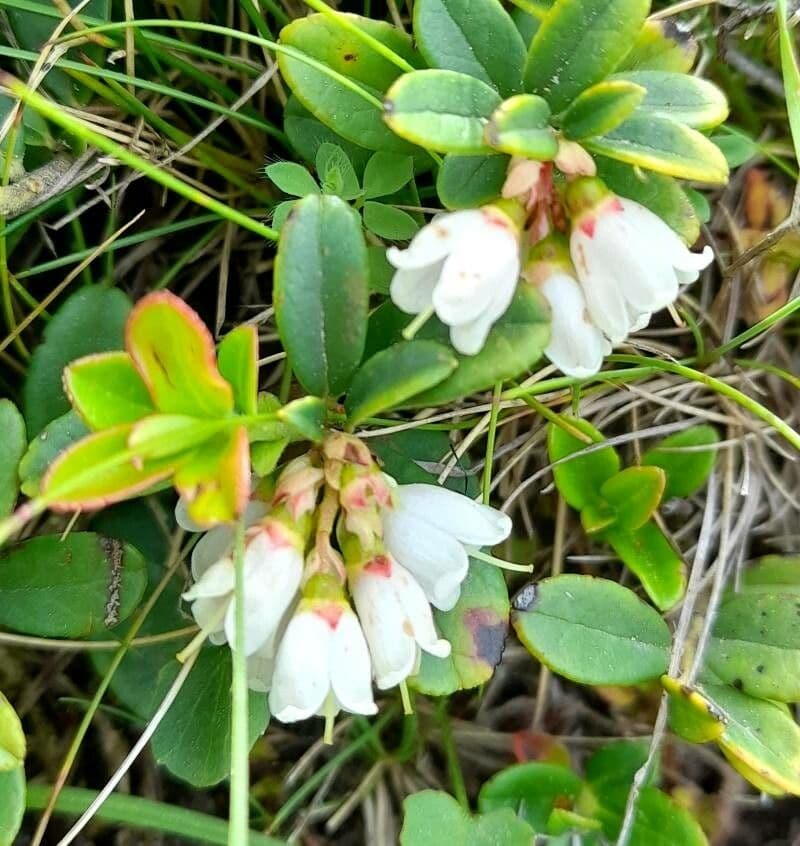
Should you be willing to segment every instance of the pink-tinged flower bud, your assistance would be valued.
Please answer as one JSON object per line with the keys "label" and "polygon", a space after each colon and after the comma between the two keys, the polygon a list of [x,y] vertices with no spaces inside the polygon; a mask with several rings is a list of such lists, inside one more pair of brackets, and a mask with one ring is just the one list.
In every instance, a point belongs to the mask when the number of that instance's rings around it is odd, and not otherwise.
{"label": "pink-tinged flower bud", "polygon": [[307,454],[291,461],[279,476],[272,500],[273,506],[284,505],[293,519],[297,520],[304,515],[313,511],[316,505],[319,492],[324,480],[324,473],[321,467],[315,466]]}
{"label": "pink-tinged flower bud", "polygon": [[574,141],[570,141],[562,138],[559,142],[558,151],[554,163],[561,172],[568,176],[586,176],[591,177],[595,176],[597,171],[596,164],[593,158],[581,145]]}
{"label": "pink-tinged flower bud", "polygon": [[340,432],[331,432],[325,439],[322,449],[326,459],[340,462],[344,464],[354,464],[369,467],[374,461],[368,447],[357,437]]}

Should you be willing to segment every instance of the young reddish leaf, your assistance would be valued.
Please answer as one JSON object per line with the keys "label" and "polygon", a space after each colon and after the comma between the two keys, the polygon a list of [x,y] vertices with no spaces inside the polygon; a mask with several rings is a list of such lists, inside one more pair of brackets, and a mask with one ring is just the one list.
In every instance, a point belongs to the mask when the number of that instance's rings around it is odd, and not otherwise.
{"label": "young reddish leaf", "polygon": [[242,325],[227,334],[218,347],[218,362],[220,373],[230,384],[233,390],[234,405],[237,412],[244,414],[255,414],[257,410],[258,372],[258,335],[255,325]]}
{"label": "young reddish leaf", "polygon": [[51,466],[43,480],[41,491],[42,498],[50,508],[56,511],[91,510],[126,499],[140,493],[169,477],[174,471],[180,457],[176,456],[152,462],[134,463],[127,443],[133,426],[124,424],[90,435],[62,453]]}
{"label": "young reddish leaf", "polygon": [[146,386],[129,355],[125,352],[111,352],[92,355],[74,361],[64,370],[64,388],[73,406],[90,428],[98,430],[125,423],[131,423],[155,411],[152,400]]}
{"label": "young reddish leaf", "polygon": [[222,433],[203,444],[195,450],[176,472],[174,482],[176,487],[188,503],[187,510],[190,518],[202,527],[235,520],[245,509],[250,492],[250,463],[247,431],[244,426],[238,426],[231,432]]}
{"label": "young reddish leaf", "polygon": [[126,325],[126,346],[149,389],[158,410],[167,413],[216,418],[225,416],[233,410],[233,391],[217,369],[213,339],[208,330],[196,313],[178,297],[166,291],[146,295],[133,309]]}

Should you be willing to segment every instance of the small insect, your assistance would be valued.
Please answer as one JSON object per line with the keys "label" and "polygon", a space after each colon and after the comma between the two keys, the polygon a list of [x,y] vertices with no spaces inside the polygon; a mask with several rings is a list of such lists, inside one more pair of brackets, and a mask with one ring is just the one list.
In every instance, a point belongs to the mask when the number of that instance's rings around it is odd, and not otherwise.
{"label": "small insect", "polygon": [[107,628],[111,628],[119,622],[120,616],[120,598],[123,561],[123,545],[117,540],[109,538],[102,538],[101,543],[105,557],[109,564],[109,579],[105,609],[104,623]]}

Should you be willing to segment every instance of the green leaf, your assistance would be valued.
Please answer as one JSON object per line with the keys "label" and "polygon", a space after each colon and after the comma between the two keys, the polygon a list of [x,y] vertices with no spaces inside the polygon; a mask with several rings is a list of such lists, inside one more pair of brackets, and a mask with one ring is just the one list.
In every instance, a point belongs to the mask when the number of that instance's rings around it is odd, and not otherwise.
{"label": "green leaf", "polygon": [[604,441],[603,435],[587,421],[578,418],[564,417],[569,426],[587,435],[593,443],[585,443],[561,427],[552,424],[548,425],[548,454],[553,467],[554,481],[560,493],[571,507],[581,510],[602,500],[600,492],[602,486],[620,471],[620,458],[612,446],[597,447]]}
{"label": "green leaf", "polygon": [[680,186],[673,178],[654,173],[642,171],[630,165],[597,155],[595,159],[598,169],[598,174],[615,193],[638,202],[655,213],[680,235],[686,244],[694,244],[700,234],[700,224],[693,206]]}
{"label": "green leaf", "polygon": [[448,70],[426,70],[403,74],[388,90],[384,104],[385,123],[398,135],[427,149],[448,153],[477,154],[489,152],[484,136],[484,128],[495,109],[500,105],[501,99],[494,89],[474,77]]}
{"label": "green leaf", "polygon": [[500,197],[503,184],[506,178],[509,161],[509,157],[504,155],[470,156],[446,155],[437,175],[436,187],[440,200],[447,209],[474,208],[491,202]]}
{"label": "green leaf", "polygon": [[303,197],[309,194],[319,193],[320,189],[313,177],[306,168],[299,164],[287,161],[272,163],[264,168],[265,175],[284,193],[294,197]]}
{"label": "green leaf", "polygon": [[365,168],[363,182],[365,199],[370,199],[387,196],[395,193],[412,180],[414,173],[413,157],[380,151],[372,155]]}
{"label": "green leaf", "polygon": [[[168,768],[172,774],[196,787],[207,787],[218,783],[228,776],[230,764],[231,728],[231,695],[232,673],[230,648],[207,647],[201,652],[187,679],[152,739],[153,752],[157,761]],[[250,747],[265,732],[268,720],[266,695],[250,691],[248,701],[249,712],[248,733]],[[154,702],[161,701],[177,675],[180,666],[174,661],[161,672]]]}
{"label": "green leaf", "polygon": [[289,200],[277,204],[272,210],[272,215],[271,224],[274,229],[280,233],[289,215],[297,202],[296,200]]}
{"label": "green leaf", "polygon": [[669,628],[653,608],[645,604],[631,591],[609,580],[577,575],[563,575],[543,580],[525,590],[512,613],[512,624],[527,650],[555,672],[580,683],[594,685],[632,685],[658,677],[666,670],[670,640]]}
{"label": "green leaf", "polygon": [[92,533],[72,533],[62,540],[56,535],[43,535],[22,542],[0,552],[0,590],[5,598],[0,608],[0,625],[21,632],[42,637],[81,638],[106,630],[130,615],[137,607],[147,583],[147,573],[143,557],[133,548]]}
{"label": "green leaf", "polygon": [[[337,80],[297,58],[279,52],[277,59],[281,73],[298,100],[319,120],[347,140],[367,149],[409,153],[414,149],[388,129],[383,122],[381,110]],[[280,43],[295,49],[355,83],[380,100],[401,71],[396,66],[338,23],[321,13],[295,20],[283,28],[280,35]],[[415,66],[419,64],[409,36],[387,23],[347,14],[348,19],[369,35]]]}
{"label": "green leaf", "polygon": [[414,218],[407,212],[382,203],[371,201],[365,201],[363,209],[365,226],[377,236],[388,240],[398,241],[411,239],[420,228]]}
{"label": "green leaf", "polygon": [[531,44],[525,69],[524,83],[527,90],[545,97],[554,113],[561,111],[580,93],[612,72],[629,51],[649,12],[649,0],[557,0],[546,14]]}
{"label": "green leaf", "polygon": [[370,358],[355,374],[345,404],[349,425],[355,426],[370,417],[400,405],[413,396],[439,383],[457,367],[457,361],[449,349],[433,341],[416,340],[393,345]]}
{"label": "green leaf", "polygon": [[226,416],[233,410],[233,393],[230,385],[221,375],[217,367],[214,343],[209,331],[195,311],[179,298],[166,290],[149,294],[140,300],[132,311],[126,327],[126,346],[149,390],[157,409],[167,414],[186,414],[200,417],[217,418]]}
{"label": "green leaf", "polygon": [[800,601],[797,596],[774,593],[751,593],[746,592],[728,597],[719,609],[706,657],[708,667],[723,681],[752,696],[784,702],[800,701]]}
{"label": "green leaf", "polygon": [[42,342],[34,351],[23,388],[23,411],[27,425],[29,438],[38,435],[47,424],[70,410],[70,405],[62,386],[62,374],[65,367],[75,359],[97,352],[122,349],[125,323],[131,308],[129,298],[119,289],[97,285],[82,288],[63,303],[45,329]]}
{"label": "green leaf", "polygon": [[382,245],[368,244],[369,280],[370,292],[381,294],[387,297],[389,296],[391,282],[395,272],[395,268],[390,264],[386,258],[386,248]]}
{"label": "green leaf", "polygon": [[14,404],[9,400],[0,398],[0,432],[2,436],[0,440],[0,520],[12,512],[17,499],[19,487],[19,471],[20,463],[26,451],[27,440],[24,420]]}
{"label": "green leaf", "polygon": [[326,142],[320,145],[317,152],[315,161],[316,167],[324,193],[336,195],[346,200],[352,200],[359,196],[361,192],[359,181],[352,163],[344,150],[336,144]]}
{"label": "green leaf", "polygon": [[650,20],[646,21],[634,42],[631,50],[620,65],[621,70],[653,70],[688,73],[693,66],[700,46],[689,28],[676,26],[672,20]]}
{"label": "green leaf", "polygon": [[504,808],[484,815],[472,816],[452,797],[445,793],[431,790],[424,790],[406,797],[403,804],[404,819],[400,837],[400,846],[428,846],[442,841],[443,835],[455,846],[489,846],[495,844],[506,846],[531,846],[534,834],[527,824],[517,818],[514,811]]}
{"label": "green leaf", "polygon": [[705,743],[719,739],[725,728],[723,716],[702,693],[683,684],[678,680],[664,675],[661,682],[669,697],[669,724],[672,731],[691,743]]}
{"label": "green leaf", "polygon": [[452,644],[452,652],[448,658],[438,658],[423,652],[419,673],[410,680],[414,688],[422,693],[435,696],[448,695],[456,691],[475,687],[489,680],[501,659],[507,634],[509,606],[507,589],[502,573],[498,567],[471,559],[468,575],[463,583],[459,600],[453,609],[447,612],[435,611],[434,617],[439,634]]}
{"label": "green leaf", "polygon": [[282,231],[275,266],[275,287],[274,298],[278,328],[292,368],[304,388],[311,393],[338,395],[345,391],[361,359],[365,345],[368,299],[368,264],[366,248],[358,214],[336,196],[310,196],[298,202]]}
{"label": "green leaf", "polygon": [[673,606],[682,598],[686,585],[686,570],[684,561],[655,522],[649,521],[635,531],[628,531],[614,527],[607,530],[604,536],[621,560],[637,577],[656,606],[662,610],[667,610]]}
{"label": "green leaf", "polygon": [[665,471],[667,478],[663,499],[686,498],[692,495],[704,485],[713,468],[717,453],[716,449],[702,449],[702,447],[715,445],[720,441],[717,432],[712,426],[704,424],[695,426],[667,437],[645,453],[642,459],[642,465],[660,467]]}
{"label": "green leaf", "polygon": [[580,517],[582,525],[587,534],[597,534],[608,528],[616,523],[618,519],[618,515],[617,510],[602,500],[598,500],[585,506],[580,513]]}
{"label": "green leaf", "polygon": [[482,814],[506,807],[511,809],[523,819],[538,833],[546,833],[550,815],[554,807],[570,808],[582,789],[582,780],[567,767],[548,763],[529,762],[508,767],[494,776],[482,786],[478,799],[478,807]]}
{"label": "green leaf", "polygon": [[639,796],[630,841],[633,846],[701,846],[707,846],[708,841],[700,825],[688,811],[679,805],[663,792],[653,787],[644,787]]}
{"label": "green leaf", "polygon": [[606,135],[584,141],[587,150],[666,175],[712,184],[724,184],[728,177],[728,166],[720,150],[707,138],[692,128],[667,118],[637,112],[614,130]]}
{"label": "green leaf", "polygon": [[[415,407],[445,404],[491,387],[498,382],[516,378],[531,368],[539,359],[549,339],[549,314],[546,305],[538,292],[531,286],[523,285],[518,288],[510,307],[492,328],[481,352],[474,356],[457,355],[458,366],[452,375],[436,386],[414,397],[409,404]],[[433,339],[447,344],[449,333],[438,321],[430,320],[416,337]]]}
{"label": "green leaf", "polygon": [[525,94],[512,97],[503,102],[493,113],[489,122],[485,129],[485,138],[493,148],[507,154],[540,160],[552,160],[558,152],[558,140],[549,125],[550,110],[546,101],[537,95]]}
{"label": "green leaf", "polygon": [[0,691],[0,772],[7,772],[18,768],[24,763],[26,752],[26,741],[21,722],[13,707],[4,695]]}
{"label": "green leaf", "polygon": [[143,380],[127,352],[108,352],[95,354],[79,359],[68,366],[64,372],[64,387],[75,409],[90,428],[96,430],[108,428],[115,425],[134,422],[154,412],[153,401]]}
{"label": "green leaf", "polygon": [[217,353],[219,371],[223,378],[232,386],[235,412],[245,415],[254,415],[257,410],[258,376],[258,333],[255,325],[241,325],[227,334],[219,345]]}
{"label": "green leaf", "polygon": [[325,434],[326,407],[324,401],[316,397],[306,396],[289,403],[278,411],[278,418],[302,437],[313,442],[320,442]]}
{"label": "green leaf", "polygon": [[718,742],[732,766],[762,791],[774,794],[788,792],[800,796],[800,730],[785,705],[754,698],[727,686],[704,682],[699,688],[725,720],[725,729]]}
{"label": "green leaf", "polygon": [[21,480],[21,490],[27,496],[32,497],[38,494],[41,480],[51,463],[65,450],[90,433],[86,426],[75,411],[71,411],[48,424],[45,428],[30,444],[19,465],[19,476]]}
{"label": "green leaf", "polygon": [[628,531],[634,531],[642,527],[653,515],[661,500],[666,480],[665,472],[657,467],[629,467],[604,482],[600,490],[602,496],[617,512],[615,527]]}
{"label": "green leaf", "polygon": [[647,90],[641,85],[621,79],[611,79],[599,83],[582,92],[567,108],[561,118],[561,127],[566,137],[570,139],[578,140],[610,132],[631,115],[644,99]]}
{"label": "green leaf", "polygon": [[739,167],[760,154],[761,150],[759,144],[754,140],[739,132],[728,134],[714,134],[709,138],[721,151],[731,169]]}
{"label": "green leaf", "polygon": [[419,0],[414,5],[413,23],[415,37],[421,53],[429,66],[464,73],[494,87],[505,97],[520,92],[522,71],[526,55],[526,47],[511,18],[498,0]]}
{"label": "green leaf", "polygon": [[127,446],[132,427],[128,424],[92,434],[63,451],[50,466],[41,483],[41,495],[51,509],[70,511],[81,509],[89,510],[102,507],[143,492],[172,475],[179,461],[178,455],[137,465],[133,461],[134,454]]}
{"label": "green leaf", "polygon": [[137,462],[174,456],[193,448],[198,447],[220,431],[221,425],[219,421],[197,418],[186,415],[156,414],[143,419],[132,426],[126,444]]}
{"label": "green leaf", "polygon": [[742,584],[741,589],[750,593],[764,592],[800,595],[800,556],[787,556],[769,555],[761,558],[752,566],[745,570],[742,576]]}
{"label": "green leaf", "polygon": [[710,82],[699,77],[686,74],[655,70],[642,70],[638,71],[627,71],[614,75],[611,80],[631,83],[643,87],[647,92],[638,110],[641,113],[671,119],[701,130],[709,129],[723,122],[728,115],[728,103],[722,91]]}
{"label": "green leaf", "polygon": [[20,767],[8,772],[0,772],[0,846],[13,846],[22,823],[25,810],[26,786],[24,769]]}

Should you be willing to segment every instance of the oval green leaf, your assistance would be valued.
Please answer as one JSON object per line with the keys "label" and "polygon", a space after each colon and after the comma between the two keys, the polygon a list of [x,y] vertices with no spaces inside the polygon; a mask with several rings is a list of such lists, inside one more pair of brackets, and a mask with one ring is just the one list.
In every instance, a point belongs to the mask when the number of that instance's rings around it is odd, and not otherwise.
{"label": "oval green leaf", "polygon": [[448,348],[433,341],[416,340],[408,342],[396,344],[378,353],[367,361],[354,376],[345,404],[349,422],[352,427],[372,416],[400,405],[411,397],[439,383],[457,367],[457,360]]}
{"label": "oval green leaf", "polygon": [[13,403],[6,399],[0,399],[0,406],[0,462],[0,519],[9,515],[12,511],[16,502],[19,488],[19,467],[27,447],[27,439],[24,419]]}
{"label": "oval green leaf", "polygon": [[610,133],[583,142],[589,150],[627,163],[670,176],[712,184],[724,184],[728,177],[728,165],[722,153],[716,145],[694,129],[667,118],[637,112]]}
{"label": "oval green leaf", "polygon": [[688,73],[693,66],[699,51],[699,45],[690,28],[677,27],[671,19],[659,20],[648,19],[645,23],[635,40],[631,50],[620,65],[620,69],[631,70],[653,70]]}
{"label": "oval green leaf", "polygon": [[137,550],[118,541],[90,533],[72,533],[62,541],[58,535],[44,535],[30,539],[0,552],[0,590],[5,598],[0,608],[0,625],[25,633],[42,637],[83,638],[106,630],[128,617],[137,607],[147,583],[147,572],[144,560]]}
{"label": "oval green leaf", "polygon": [[555,134],[549,125],[550,110],[546,101],[540,97],[529,93],[509,98],[495,110],[485,128],[485,137],[490,146],[499,151],[512,155],[544,161],[554,159],[558,151],[558,143]]}
{"label": "oval green leaf", "polygon": [[90,433],[88,429],[75,411],[71,411],[48,424],[45,428],[29,445],[19,465],[20,488],[26,496],[33,497],[38,494],[41,480],[50,465],[58,455]]}
{"label": "oval green leaf", "polygon": [[564,575],[544,580],[523,592],[524,603],[516,602],[511,621],[523,644],[535,657],[555,672],[577,682],[593,685],[633,685],[658,677],[666,670],[671,639],[669,629],[658,613],[629,590],[612,581],[588,576]]}
{"label": "oval green leaf", "polygon": [[[364,90],[379,100],[401,72],[397,67],[333,19],[320,13],[295,20],[283,28],[280,35],[280,43],[296,50],[344,77],[344,81],[332,78],[322,70],[293,56],[278,52],[278,64],[284,78],[301,104],[319,120],[347,140],[367,149],[408,153],[414,151],[412,147],[388,129],[383,122],[381,110],[348,86],[347,82]],[[409,36],[387,23],[347,14],[348,20],[413,65],[419,64]]]}
{"label": "oval green leaf", "polygon": [[677,497],[685,498],[691,496],[704,485],[713,468],[717,453],[716,449],[702,449],[706,446],[712,447],[718,443],[719,439],[717,432],[712,426],[703,424],[666,437],[652,449],[647,451],[642,458],[642,465],[660,467],[665,471],[667,479],[663,496],[664,500]]}
{"label": "oval green leaf", "polygon": [[502,100],[496,91],[484,82],[462,73],[445,70],[424,70],[405,74],[396,81],[388,91],[384,104],[385,123],[398,135],[429,150],[469,155],[491,152],[484,140],[484,129],[488,120]]}
{"label": "oval green leaf", "polygon": [[363,206],[364,224],[371,232],[381,238],[394,241],[409,240],[415,235],[419,228],[417,222],[408,212],[380,202],[366,201]]}
{"label": "oval green leaf", "polygon": [[11,771],[0,773],[0,846],[12,846],[15,842],[22,823],[25,810],[26,789],[25,772],[21,766]]}
{"label": "oval green leaf", "polygon": [[0,772],[7,772],[23,765],[26,753],[26,741],[21,722],[13,707],[0,691]]}
{"label": "oval green leaf", "polygon": [[600,446],[604,440],[603,435],[587,421],[578,418],[564,417],[569,426],[587,435],[591,442],[587,444],[562,427],[552,424],[548,425],[548,454],[552,464],[555,483],[560,493],[571,507],[581,510],[588,506],[602,504],[601,487],[620,471],[620,457],[612,446]]}
{"label": "oval green leaf", "polygon": [[364,172],[363,184],[365,199],[371,199],[388,196],[395,193],[412,180],[414,173],[414,166],[413,157],[386,152],[376,152],[367,162]]}
{"label": "oval green leaf", "polygon": [[64,387],[75,409],[90,428],[95,430],[104,429],[115,425],[134,422],[154,412],[155,408],[148,389],[127,352],[111,352],[92,355],[78,360],[69,365],[64,372]]}
{"label": "oval green leaf", "polygon": [[744,593],[730,596],[720,607],[706,657],[709,668],[722,680],[752,696],[784,702],[800,702],[800,599],[796,596],[777,593]]}
{"label": "oval green leaf", "polygon": [[646,92],[645,88],[632,82],[621,80],[606,80],[585,90],[572,102],[561,117],[561,128],[568,139],[579,140],[610,132],[631,115],[644,99]]}
{"label": "oval green leaf", "polygon": [[220,343],[217,352],[219,369],[222,376],[231,386],[233,392],[234,408],[239,414],[254,415],[257,410],[258,376],[258,333],[255,325],[241,325],[227,334]]}
{"label": "oval green leaf", "polygon": [[436,187],[440,200],[447,209],[474,208],[488,203],[500,197],[503,185],[506,178],[509,161],[509,157],[504,155],[472,156],[446,155],[437,175]]}
{"label": "oval green leaf", "polygon": [[686,686],[676,679],[664,675],[661,682],[669,697],[669,725],[673,732],[691,743],[705,743],[719,739],[725,728],[724,716],[716,708],[700,691]]}
{"label": "oval green leaf", "polygon": [[749,593],[764,592],[800,595],[800,556],[789,556],[769,555],[761,558],[752,566],[744,571],[742,579],[742,589]]}
{"label": "oval green leaf", "polygon": [[493,86],[505,97],[520,91],[522,72],[526,56],[526,47],[513,21],[498,0],[419,0],[414,5],[413,21],[415,37],[421,53],[430,66],[464,73]]}
{"label": "oval green leaf", "polygon": [[686,567],[681,557],[655,522],[649,521],[636,530],[629,531],[612,526],[604,535],[622,561],[637,577],[656,606],[662,610],[668,610],[682,598],[686,585]]}
{"label": "oval green leaf", "polygon": [[728,103],[722,91],[709,81],[688,74],[654,70],[628,71],[612,76],[610,81],[623,81],[643,87],[647,92],[639,108],[638,112],[671,119],[701,130],[709,129],[723,122],[728,116]]}
{"label": "oval green leaf", "polygon": [[346,390],[364,352],[368,302],[368,257],[360,221],[356,212],[336,196],[309,196],[297,202],[282,230],[275,265],[275,286],[274,299],[278,328],[292,368],[305,390],[318,395],[338,395]]}
{"label": "oval green leaf", "polygon": [[568,106],[577,95],[612,72],[630,50],[649,12],[650,0],[557,0],[546,14],[530,46],[524,77],[526,90],[543,96],[554,112],[559,112]]}
{"label": "oval green leaf", "polygon": [[660,467],[631,467],[623,470],[606,481],[600,489],[601,496],[616,510],[615,526],[624,530],[633,531],[644,525],[653,515],[661,500],[666,480],[665,472]]}

